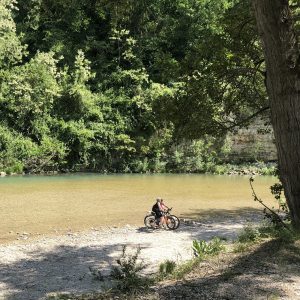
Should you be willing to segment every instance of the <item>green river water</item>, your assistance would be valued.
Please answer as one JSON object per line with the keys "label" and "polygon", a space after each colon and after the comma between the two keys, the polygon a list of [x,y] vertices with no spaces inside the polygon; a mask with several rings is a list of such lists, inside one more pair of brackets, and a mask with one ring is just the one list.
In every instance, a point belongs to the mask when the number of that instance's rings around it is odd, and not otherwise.
{"label": "green river water", "polygon": [[[217,215],[223,215],[237,217],[258,210],[259,204],[252,200],[248,177],[234,176],[170,174],[150,175],[109,175],[87,174],[69,174],[67,175],[45,176],[15,176],[0,178],[0,244],[16,239],[18,233],[28,232],[33,236],[44,234],[58,234],[69,230],[76,231],[88,229],[92,227],[134,225],[142,226],[144,216],[154,203],[157,196],[164,198],[167,205],[173,208],[173,213],[180,217],[198,219],[202,220]],[[274,177],[264,176],[256,177],[254,184],[257,194],[270,205],[275,205],[269,187],[278,180]]]}

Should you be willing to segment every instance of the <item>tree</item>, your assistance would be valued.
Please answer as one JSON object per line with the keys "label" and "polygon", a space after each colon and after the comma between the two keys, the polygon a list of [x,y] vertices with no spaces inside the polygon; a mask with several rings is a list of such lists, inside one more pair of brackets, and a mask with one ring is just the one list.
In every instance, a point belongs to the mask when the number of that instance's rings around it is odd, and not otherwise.
{"label": "tree", "polygon": [[287,0],[252,0],[253,6],[258,28],[263,44],[266,64],[267,76],[267,89],[271,110],[271,119],[274,130],[275,137],[278,154],[278,158],[280,178],[283,184],[288,205],[290,209],[292,220],[296,228],[300,229],[300,120],[300,54],[297,33],[295,29],[295,21],[293,16],[291,3]]}
{"label": "tree", "polygon": [[19,38],[16,33],[16,26],[14,22],[13,17],[12,11],[16,9],[15,4],[16,4],[14,0],[1,0],[0,3],[0,68],[2,69],[10,67],[20,61],[23,55],[24,49],[21,44]]}

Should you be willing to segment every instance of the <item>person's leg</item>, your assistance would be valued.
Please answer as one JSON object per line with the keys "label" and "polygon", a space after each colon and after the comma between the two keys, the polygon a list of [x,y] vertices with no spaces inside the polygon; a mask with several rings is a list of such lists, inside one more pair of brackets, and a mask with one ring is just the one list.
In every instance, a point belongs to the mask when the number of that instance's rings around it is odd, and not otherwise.
{"label": "person's leg", "polygon": [[166,227],[167,225],[167,221],[168,223],[167,216],[164,216],[164,223]]}
{"label": "person's leg", "polygon": [[156,225],[158,226],[160,223],[160,217],[158,216],[156,216]]}
{"label": "person's leg", "polygon": [[163,226],[164,224],[164,216],[161,216],[160,221],[160,225]]}

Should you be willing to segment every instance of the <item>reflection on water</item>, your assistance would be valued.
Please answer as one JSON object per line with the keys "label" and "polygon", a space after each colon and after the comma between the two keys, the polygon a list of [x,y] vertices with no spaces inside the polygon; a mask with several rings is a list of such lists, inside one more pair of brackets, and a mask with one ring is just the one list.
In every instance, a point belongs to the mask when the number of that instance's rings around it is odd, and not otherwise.
{"label": "reflection on water", "polygon": [[[253,201],[249,185],[249,178],[237,176],[193,175],[111,175],[75,174],[73,175],[41,176],[25,176],[0,178],[0,242],[10,239],[18,232],[43,233],[52,233],[56,230],[79,230],[97,226],[112,225],[120,226],[125,224],[142,225],[144,215],[152,206],[157,196],[163,197],[167,205],[173,208],[173,212],[179,216],[202,218],[210,214],[237,214],[259,208],[259,204]],[[254,184],[257,194],[268,203],[273,203],[269,187],[277,180],[273,177],[257,177]]]}

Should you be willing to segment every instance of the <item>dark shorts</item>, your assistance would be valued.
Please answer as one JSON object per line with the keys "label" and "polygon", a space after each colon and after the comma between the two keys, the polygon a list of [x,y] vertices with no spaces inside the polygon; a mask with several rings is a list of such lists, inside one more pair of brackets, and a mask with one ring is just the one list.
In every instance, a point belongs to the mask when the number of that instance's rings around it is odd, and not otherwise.
{"label": "dark shorts", "polygon": [[155,212],[156,219],[157,218],[161,218],[163,216],[162,212],[159,211]]}

